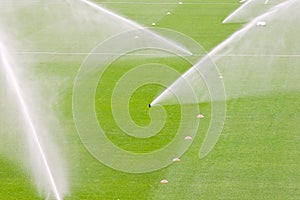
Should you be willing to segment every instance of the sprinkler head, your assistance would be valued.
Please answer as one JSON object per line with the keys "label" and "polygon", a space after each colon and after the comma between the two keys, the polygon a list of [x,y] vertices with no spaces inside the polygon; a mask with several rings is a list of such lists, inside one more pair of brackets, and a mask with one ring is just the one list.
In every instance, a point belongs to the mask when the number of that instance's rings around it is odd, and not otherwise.
{"label": "sprinkler head", "polygon": [[151,108],[151,104],[149,104],[149,108]]}

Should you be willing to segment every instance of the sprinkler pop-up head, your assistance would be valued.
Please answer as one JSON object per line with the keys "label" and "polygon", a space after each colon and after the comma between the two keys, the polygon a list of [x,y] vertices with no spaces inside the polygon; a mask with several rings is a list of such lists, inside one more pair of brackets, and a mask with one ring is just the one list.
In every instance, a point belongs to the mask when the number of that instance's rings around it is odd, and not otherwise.
{"label": "sprinkler pop-up head", "polygon": [[151,108],[151,104],[149,104],[149,108]]}

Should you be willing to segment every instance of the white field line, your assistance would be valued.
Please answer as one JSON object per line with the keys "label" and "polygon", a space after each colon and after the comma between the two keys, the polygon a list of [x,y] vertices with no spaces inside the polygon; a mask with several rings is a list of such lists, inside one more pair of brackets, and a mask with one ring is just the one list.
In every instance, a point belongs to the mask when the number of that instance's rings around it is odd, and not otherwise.
{"label": "white field line", "polygon": [[260,54],[262,55],[254,54],[236,54],[230,55],[231,54],[227,55],[215,55],[213,56],[220,57],[300,57],[300,55],[294,54]]}
{"label": "white field line", "polygon": [[[180,3],[178,2],[171,3],[165,2],[167,3],[159,2],[101,2],[101,4],[136,4],[153,5],[176,5]],[[191,3],[187,3],[183,2],[182,4],[189,5],[235,5],[239,3],[226,3],[222,2],[224,3],[216,2],[203,2]]]}
{"label": "white field line", "polygon": [[[146,5],[171,5],[180,4],[177,2],[173,2],[175,3],[169,2],[171,3],[165,2],[166,3],[162,2],[101,2],[98,4],[125,4]],[[236,5],[240,3],[230,3],[222,2],[224,3],[216,2],[205,2],[187,3],[183,2],[183,4],[188,5]],[[62,2],[49,2],[46,4],[65,4]],[[34,3],[38,4],[42,2],[40,1],[29,1],[26,3]],[[0,4],[7,4],[6,0],[1,1],[1,0],[0,1]],[[18,5],[18,3],[13,3],[16,5]]]}
{"label": "white field line", "polygon": [[[73,56],[79,56],[96,55],[116,55],[120,56],[124,55],[128,55],[128,54],[124,54],[110,53],[94,53],[76,52],[13,52],[10,54],[16,54],[23,55],[21,54],[41,55],[56,55]],[[129,55],[136,56],[147,56],[151,55],[154,56],[167,54],[165,55],[170,55],[172,54],[165,53],[161,52],[163,53],[136,53],[130,54]]]}
{"label": "white field line", "polygon": [[[24,54],[43,55],[71,55],[69,56],[78,55],[120,55],[124,55],[122,54],[104,53],[98,53],[80,52],[55,52],[37,51],[26,51],[24,52],[11,52],[9,53],[16,54],[20,54],[20,55]],[[219,54],[221,55],[213,55],[216,57],[272,57],[300,57],[300,55],[294,54],[260,54],[262,55],[254,54],[235,54],[223,55]],[[142,56],[147,55],[159,55],[157,54],[150,54],[144,53],[145,54],[140,53],[142,54],[130,54],[133,55],[138,55]],[[195,54],[192,56],[204,56],[208,54],[206,54]]]}

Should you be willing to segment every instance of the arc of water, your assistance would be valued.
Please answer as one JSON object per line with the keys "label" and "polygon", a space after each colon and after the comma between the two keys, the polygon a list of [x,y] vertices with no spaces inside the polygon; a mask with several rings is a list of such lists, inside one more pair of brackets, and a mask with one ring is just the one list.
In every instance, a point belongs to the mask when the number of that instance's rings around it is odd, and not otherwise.
{"label": "arc of water", "polygon": [[[255,18],[244,27],[233,34],[231,36],[221,43],[211,51],[207,55],[211,57],[217,55],[217,51],[218,52],[231,42],[241,35],[246,32],[253,27],[254,23],[255,25],[257,21],[262,20],[275,12],[280,9],[284,6],[290,4],[288,3],[295,1],[293,0],[288,0],[275,6],[272,9],[265,13]],[[247,3],[252,1],[253,0],[249,0]],[[224,55],[220,55],[218,56],[222,56]]]}
{"label": "arc of water", "polygon": [[183,52],[188,55],[192,55],[192,53],[188,50],[178,45],[166,38],[154,32],[144,28],[143,26],[133,21],[119,15],[115,14],[115,13],[100,6],[99,5],[87,0],[78,0],[81,2],[95,9],[96,10],[100,11],[116,18],[131,25],[132,26],[138,29],[142,29],[146,32],[163,41],[177,49]]}
{"label": "arc of water", "polygon": [[245,7],[253,1],[254,0],[249,0],[245,2],[245,3],[232,13],[225,19],[224,19],[222,23],[227,23],[229,19],[237,13],[239,12]]}
{"label": "arc of water", "polygon": [[57,200],[61,200],[61,198],[57,187],[51,170],[46,156],[43,148],[38,137],[38,134],[31,116],[30,112],[26,103],[17,79],[12,69],[11,70],[11,65],[7,57],[6,49],[0,41],[0,54],[3,65],[3,67],[9,79],[12,86],[13,91],[15,94],[20,107],[20,109],[28,127],[31,134],[36,145],[37,149],[40,154],[41,158],[49,179],[53,192]]}
{"label": "arc of water", "polygon": [[[287,5],[291,2],[295,1],[297,0],[289,0],[287,1],[282,3],[274,7],[273,9],[266,13],[254,19],[243,28],[236,32],[227,39],[221,43],[211,51],[204,57],[189,70],[184,74],[180,77],[156,98],[154,99],[150,105],[153,106],[159,104],[160,104],[160,102],[166,98],[168,98],[168,94],[172,91],[171,89],[175,87],[180,84],[180,83],[186,76],[194,71],[197,71],[207,59],[215,57],[216,55],[219,57],[224,56],[226,55],[218,55],[218,53],[234,40],[239,37],[244,33],[245,33],[250,29],[251,29],[256,22],[257,21],[266,17],[272,14],[283,7],[283,6]],[[206,137],[200,150],[200,158],[202,158],[206,156],[212,149],[213,148],[206,148],[209,147],[213,147],[216,143],[221,133],[220,131],[217,136],[217,133],[213,133],[212,137],[207,133]],[[214,145],[209,145],[209,144],[213,144]],[[247,2],[252,1],[250,0]],[[201,102],[196,102],[199,103]]]}
{"label": "arc of water", "polygon": [[[254,19],[241,29],[237,31],[213,49],[204,57],[189,70],[185,73],[179,78],[157,97],[152,101],[151,106],[157,104],[159,104],[162,99],[163,99],[165,95],[167,95],[169,90],[176,85],[179,81],[196,68],[200,66],[207,58],[212,58],[216,56],[221,57],[226,55],[218,55],[218,52],[224,48],[233,41],[241,35],[246,32],[253,27],[254,24],[261,19],[263,19],[268,16],[275,12],[282,7],[286,5],[290,2],[295,1],[293,0],[289,0],[287,1],[282,3],[276,6],[271,10],[270,11],[259,16]],[[251,3],[251,0],[246,1]]]}

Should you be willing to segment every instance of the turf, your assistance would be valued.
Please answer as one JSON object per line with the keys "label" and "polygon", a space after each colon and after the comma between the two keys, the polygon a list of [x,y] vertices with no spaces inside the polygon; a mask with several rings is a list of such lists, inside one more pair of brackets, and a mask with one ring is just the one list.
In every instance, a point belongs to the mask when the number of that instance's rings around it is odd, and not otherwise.
{"label": "turf", "polygon": [[[91,156],[82,144],[76,132],[72,116],[72,85],[60,90],[54,109],[63,125],[65,135],[62,144],[67,159],[69,172],[70,194],[65,199],[118,199],[122,200],[145,199],[161,200],[172,199],[194,199],[273,199],[298,199],[300,195],[300,171],[299,150],[300,146],[299,123],[300,109],[298,105],[300,98],[299,92],[284,92],[257,97],[242,98],[228,101],[227,116],[224,129],[218,143],[211,154],[203,160],[199,160],[198,155],[209,121],[209,117],[202,120],[200,128],[192,146],[182,157],[180,162],[155,172],[140,174],[133,174],[121,172],[110,168],[102,164]],[[232,11],[240,5],[235,0],[214,0],[214,4],[201,0],[186,0],[183,5],[176,6],[172,4],[158,5],[156,0],[149,4],[125,4],[120,1],[98,1],[106,7],[148,26],[152,21],[156,20],[157,26],[171,29],[184,33],[198,42],[208,51],[241,27],[241,24],[221,24],[222,20]],[[148,61],[142,60],[127,60],[114,62],[106,71],[97,89],[96,99],[103,99],[96,107],[99,123],[104,125],[108,138],[122,148],[135,152],[147,152],[155,150],[167,144],[174,136],[173,132],[178,125],[178,115],[171,115],[165,129],[156,136],[147,140],[139,140],[126,136],[116,125],[113,119],[109,105],[112,89],[119,77],[134,66]],[[1,169],[0,174],[0,199],[41,199],[31,182],[28,174],[15,163],[1,155],[0,160]],[[50,76],[72,82],[81,63],[82,56],[75,59],[66,57],[58,62],[42,62],[36,69],[36,73],[42,76]],[[140,125],[149,124],[148,110],[147,105],[162,88],[156,85],[139,88],[130,99],[130,109],[132,118]],[[183,72],[191,66],[179,60],[161,60],[172,65],[178,70]],[[201,109],[205,116],[209,116],[210,104],[200,104]],[[179,106],[169,106],[168,111],[175,113]],[[160,184],[160,179],[169,179],[169,184],[164,185]],[[168,8],[172,8],[172,14],[167,16],[163,15]]]}

